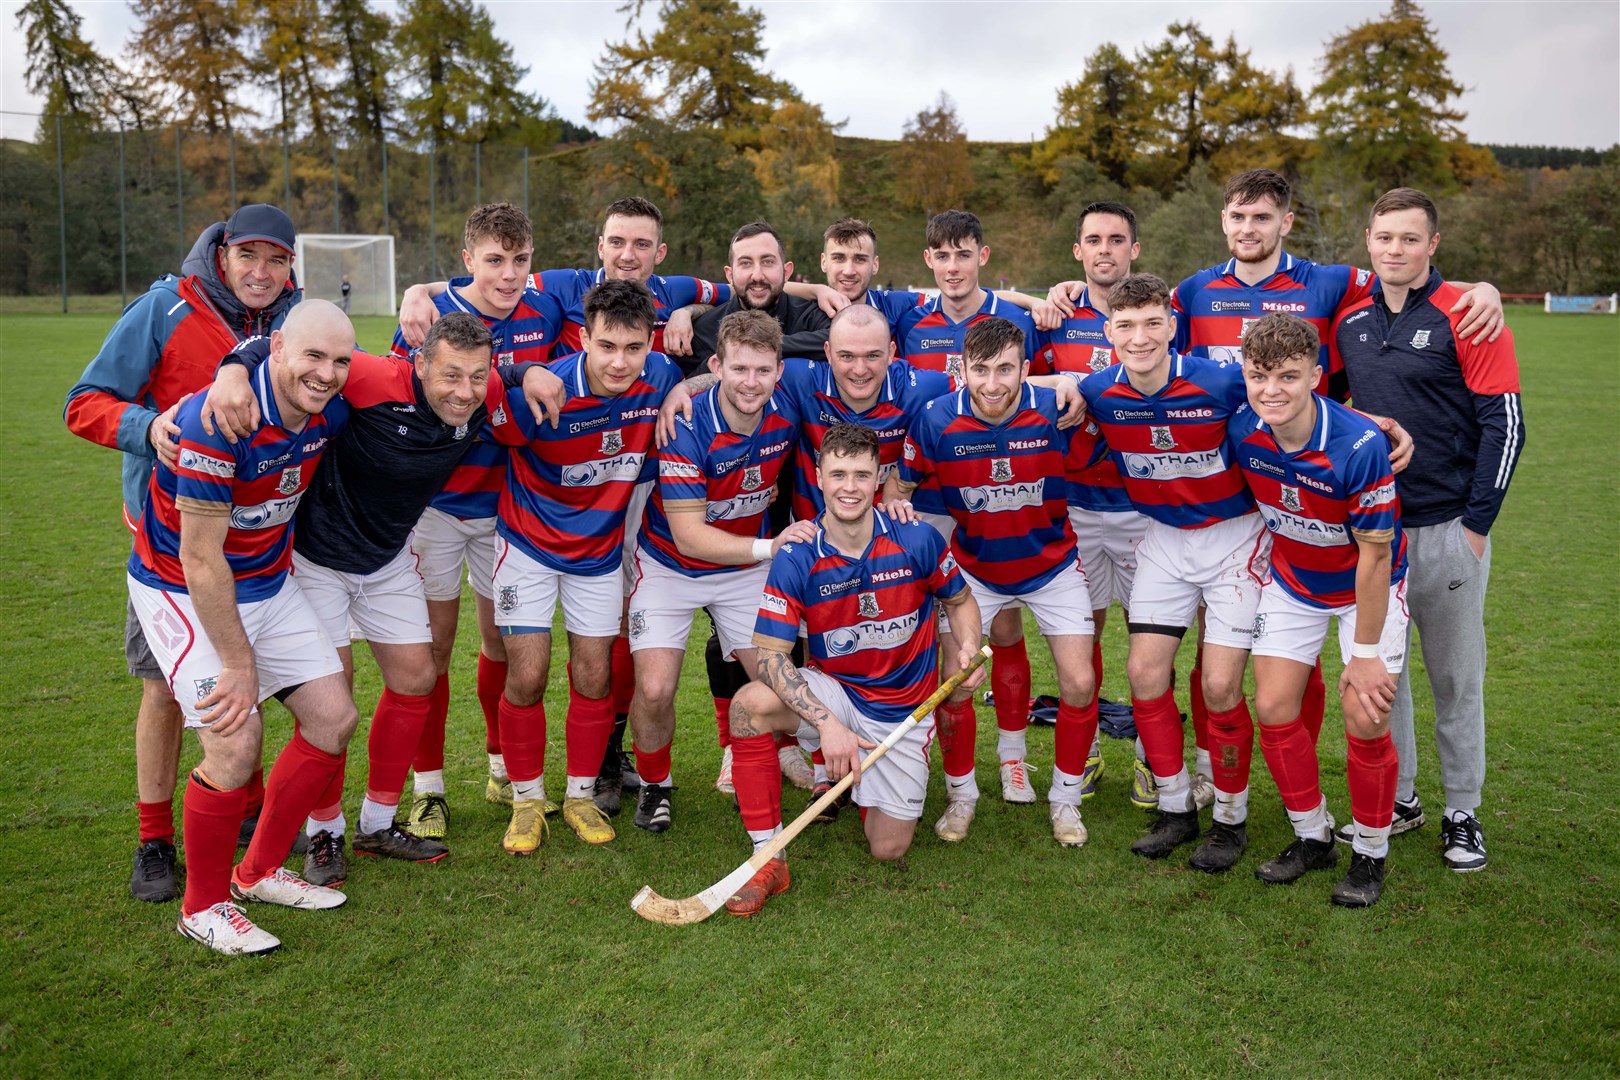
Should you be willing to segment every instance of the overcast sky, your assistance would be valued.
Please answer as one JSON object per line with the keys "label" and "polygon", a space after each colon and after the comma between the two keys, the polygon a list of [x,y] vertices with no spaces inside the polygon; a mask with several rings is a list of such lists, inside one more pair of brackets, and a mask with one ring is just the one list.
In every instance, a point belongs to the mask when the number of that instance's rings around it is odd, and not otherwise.
{"label": "overcast sky", "polygon": [[[1279,72],[1291,66],[1301,87],[1310,88],[1325,39],[1388,9],[1385,2],[1017,2],[862,2],[758,2],[766,17],[767,64],[854,136],[897,138],[905,122],[944,89],[954,98],[970,139],[1025,140],[1041,134],[1053,118],[1057,87],[1080,76],[1086,57],[1110,40],[1127,53],[1163,37],[1170,22],[1193,19],[1218,41],[1233,33],[1259,66]],[[1467,88],[1459,106],[1468,114],[1463,130],[1475,142],[1607,147],[1620,140],[1620,3],[1615,0],[1429,2],[1423,4],[1450,59],[1452,76]],[[499,32],[530,71],[522,86],[551,100],[564,117],[584,123],[588,79],[606,41],[624,37],[624,21],[614,2],[493,0],[487,3]],[[23,85],[26,51],[15,21],[19,0],[0,0],[0,110],[36,112],[41,104]],[[136,22],[125,2],[77,2],[88,38],[108,55],[119,55]],[[34,121],[0,116],[0,134],[29,137]]]}

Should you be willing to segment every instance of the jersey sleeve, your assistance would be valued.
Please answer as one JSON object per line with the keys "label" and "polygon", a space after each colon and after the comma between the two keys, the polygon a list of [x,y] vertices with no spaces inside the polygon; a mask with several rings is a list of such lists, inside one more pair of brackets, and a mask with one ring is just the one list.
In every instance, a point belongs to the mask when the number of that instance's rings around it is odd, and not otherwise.
{"label": "jersey sleeve", "polygon": [[1342,314],[1348,311],[1370,296],[1376,281],[1375,275],[1370,271],[1350,266],[1334,267],[1345,275],[1344,293],[1335,311],[1335,315]]}
{"label": "jersey sleeve", "polygon": [[227,442],[222,431],[218,429],[212,436],[204,430],[201,420],[201,399],[192,399],[176,417],[180,428],[178,457],[175,467],[175,504],[180,511],[215,516],[229,515],[233,499],[233,484],[240,459],[239,452],[245,453],[249,440],[239,440],[234,446]]}
{"label": "jersey sleeve", "polygon": [[935,473],[934,463],[935,443],[932,437],[932,413],[937,405],[936,401],[927,404],[920,415],[915,417],[905,440],[900,465],[900,477],[903,482],[913,485],[920,485]]}
{"label": "jersey sleeve", "polygon": [[[491,440],[501,445],[512,447],[526,445],[537,431],[528,402],[521,387],[504,387],[504,408],[500,407],[502,400],[498,398],[490,408],[486,428]],[[495,385],[500,381],[492,376],[490,382]]]}
{"label": "jersey sleeve", "polygon": [[1481,430],[1468,503],[1462,518],[1464,525],[1480,535],[1488,534],[1500,510],[1525,441],[1519,373],[1511,330],[1504,329],[1495,342],[1472,343],[1454,331],[1463,313],[1452,315],[1453,334],[1465,384],[1472,394],[1475,416]]}
{"label": "jersey sleeve", "polygon": [[390,348],[390,355],[403,359],[409,359],[413,357],[415,352],[407,343],[402,329],[397,327]]}
{"label": "jersey sleeve", "polygon": [[707,505],[707,483],[703,468],[705,453],[690,423],[682,419],[677,419],[675,435],[670,443],[658,452],[658,489],[665,511],[703,511]]}
{"label": "jersey sleeve", "polygon": [[349,371],[341,393],[352,407],[365,408],[389,401],[411,401],[415,398],[411,362],[391,356],[381,357],[356,349],[351,355]]}
{"label": "jersey sleeve", "polygon": [[730,297],[720,298],[719,287],[707,280],[690,276],[673,276],[663,278],[668,291],[669,307],[673,310],[696,304],[713,306],[725,302]]}
{"label": "jersey sleeve", "polygon": [[966,588],[966,583],[944,538],[930,526],[917,530],[920,538],[916,548],[918,573],[927,583],[928,591],[946,605],[957,602]]}
{"label": "jersey sleeve", "polygon": [[803,618],[807,576],[804,561],[798,557],[797,545],[787,544],[771,563],[766,583],[762,591],[752,643],[759,648],[785,653],[791,652],[797,641],[800,623]]}
{"label": "jersey sleeve", "polygon": [[1188,278],[1179,283],[1171,293],[1171,310],[1175,320],[1174,334],[1170,345],[1172,352],[1185,353],[1191,348],[1191,322],[1188,312],[1192,296],[1196,289],[1195,278]]}
{"label": "jersey sleeve", "polygon": [[133,301],[107,335],[101,347],[67,395],[63,418],[70,431],[86,440],[134,454],[152,454],[147,442],[147,431],[159,412],[141,401],[153,377],[169,333],[169,321],[162,302],[179,300],[176,293],[151,291]]}
{"label": "jersey sleeve", "polygon": [[1389,442],[1382,432],[1374,428],[1370,437],[1353,451],[1345,466],[1343,481],[1348,503],[1347,526],[1358,540],[1374,543],[1392,541],[1399,508],[1396,483],[1389,464]]}

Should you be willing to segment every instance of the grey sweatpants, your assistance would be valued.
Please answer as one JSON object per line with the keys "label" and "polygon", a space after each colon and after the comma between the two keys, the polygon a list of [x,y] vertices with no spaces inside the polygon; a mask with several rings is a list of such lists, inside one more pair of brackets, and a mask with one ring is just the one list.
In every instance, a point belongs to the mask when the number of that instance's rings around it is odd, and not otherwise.
{"label": "grey sweatpants", "polygon": [[[1438,525],[1406,529],[1408,563],[1407,601],[1412,627],[1417,629],[1436,713],[1436,735],[1446,806],[1472,813],[1480,806],[1485,770],[1484,682],[1487,654],[1483,615],[1492,554],[1488,537],[1483,560],[1475,557],[1458,518]],[[1411,799],[1418,769],[1409,663],[1401,674],[1389,723],[1399,760],[1397,798],[1404,802]]]}

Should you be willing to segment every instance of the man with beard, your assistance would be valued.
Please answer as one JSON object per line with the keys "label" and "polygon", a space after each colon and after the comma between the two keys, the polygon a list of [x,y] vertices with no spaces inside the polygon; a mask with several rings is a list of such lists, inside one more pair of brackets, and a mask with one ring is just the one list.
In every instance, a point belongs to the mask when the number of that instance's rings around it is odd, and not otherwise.
{"label": "man with beard", "polygon": [[698,318],[693,327],[693,357],[700,365],[714,355],[720,321],[735,311],[760,310],[776,319],[783,328],[783,357],[822,358],[831,319],[813,302],[784,294],[784,285],[793,273],[793,263],[787,260],[780,235],[767,222],[755,221],[740,228],[732,238],[725,273],[733,291],[730,301]]}

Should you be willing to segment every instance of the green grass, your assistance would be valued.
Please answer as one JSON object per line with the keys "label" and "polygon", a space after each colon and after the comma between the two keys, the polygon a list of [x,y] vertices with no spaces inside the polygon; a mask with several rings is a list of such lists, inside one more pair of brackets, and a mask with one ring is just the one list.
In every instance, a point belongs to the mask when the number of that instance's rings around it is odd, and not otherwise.
{"label": "green grass", "polygon": [[[1077,852],[1051,843],[1042,806],[1013,808],[987,797],[967,844],[941,845],[925,829],[903,866],[876,866],[863,851],[854,815],[808,831],[792,848],[794,887],[757,918],[666,929],[635,918],[626,902],[642,884],[679,897],[709,886],[747,854],[734,811],[710,786],[717,757],[700,656],[689,659],[675,747],[676,829],[661,838],[624,826],[614,845],[588,850],[560,825],[537,859],[516,862],[499,851],[502,809],[482,802],[482,723],[471,691],[475,634],[462,634],[448,748],[453,856],[435,867],[358,862],[345,909],[325,914],[256,909],[286,948],[259,961],[218,958],[174,934],[175,905],[138,905],[125,892],[134,837],[131,723],[137,691],[119,655],[128,541],[119,524],[116,458],[65,433],[61,399],[111,323],[109,315],[0,317],[9,452],[0,493],[0,596],[5,614],[0,705],[0,1073],[11,1075],[778,1075],[1268,1074],[1273,1075],[1614,1074],[1620,1067],[1617,757],[1616,425],[1620,321],[1515,310],[1529,443],[1498,529],[1488,619],[1492,643],[1486,873],[1455,876],[1439,863],[1433,717],[1420,711],[1420,790],[1431,799],[1431,825],[1394,842],[1385,899],[1365,913],[1330,908],[1325,874],[1286,889],[1260,886],[1249,871],[1290,839],[1274,788],[1256,755],[1250,852],[1232,874],[1214,878],[1128,854],[1146,818],[1126,803],[1130,748],[1107,740],[1108,777],[1085,812],[1092,842]],[[1324,738],[1323,777],[1333,807],[1346,809],[1342,741]],[[1124,696],[1122,635],[1108,628],[1106,694]],[[981,708],[980,783],[993,792],[993,723]],[[358,696],[366,713],[379,688],[373,665],[362,660]],[[560,722],[554,722],[548,789],[562,790]],[[1050,765],[1050,729],[1032,729],[1031,761]],[[360,761],[350,766],[347,805],[352,822],[364,780]],[[390,327],[362,319],[362,342],[381,348]],[[272,710],[267,745],[286,740],[286,713]],[[1032,648],[1038,688],[1054,685],[1042,649]],[[561,718],[565,694],[553,685],[550,716]],[[927,819],[942,805],[936,776]]]}

